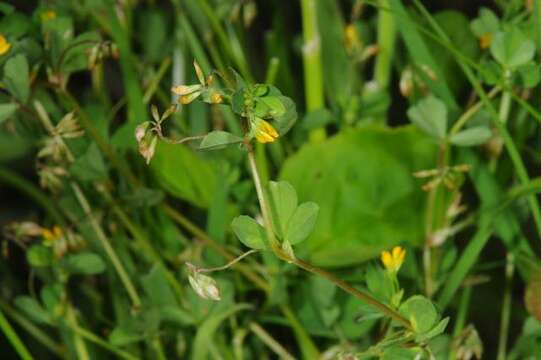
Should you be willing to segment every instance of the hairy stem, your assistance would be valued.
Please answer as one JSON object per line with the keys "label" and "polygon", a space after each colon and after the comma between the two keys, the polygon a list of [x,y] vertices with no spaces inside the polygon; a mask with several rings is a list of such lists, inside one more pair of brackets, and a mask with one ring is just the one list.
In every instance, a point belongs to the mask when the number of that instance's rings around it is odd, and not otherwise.
{"label": "hairy stem", "polygon": [[511,295],[512,289],[512,281],[514,273],[514,256],[511,252],[507,256],[507,261],[505,271],[506,279],[506,283],[503,301],[502,306],[498,347],[498,351],[497,360],[505,360],[506,356],[507,343],[508,337],[509,327],[511,311],[512,299]]}
{"label": "hairy stem", "polygon": [[[324,107],[323,70],[321,56],[321,41],[318,28],[317,9],[317,0],[301,0],[301,5],[303,36],[304,43],[303,48],[304,80],[304,84],[307,112],[315,111]],[[326,133],[324,128],[318,128],[310,131],[309,137],[311,142],[316,142],[325,139]]]}
{"label": "hairy stem", "polygon": [[339,279],[330,273],[320,268],[314,266],[302,260],[292,257],[282,250],[274,234],[270,217],[269,207],[260,179],[251,144],[246,143],[249,162],[259,200],[261,210],[264,220],[267,235],[272,249],[277,256],[285,261],[289,262],[304,270],[323,277],[327,279],[345,291],[372,306],[379,311],[405,326],[406,328],[411,329],[411,325],[409,321],[396,311],[374,298],[370,295],[359,290]]}
{"label": "hairy stem", "polygon": [[0,309],[0,328],[19,356],[24,360],[31,360],[34,359],[13,328],[3,314]]}
{"label": "hairy stem", "polygon": [[105,252],[110,259],[119,277],[129,296],[133,306],[138,310],[141,306],[141,301],[133,284],[129,276],[123,266],[122,263],[97,220],[93,214],[89,204],[86,198],[77,184],[72,182],[72,188],[82,208],[98,238],[101,242]]}

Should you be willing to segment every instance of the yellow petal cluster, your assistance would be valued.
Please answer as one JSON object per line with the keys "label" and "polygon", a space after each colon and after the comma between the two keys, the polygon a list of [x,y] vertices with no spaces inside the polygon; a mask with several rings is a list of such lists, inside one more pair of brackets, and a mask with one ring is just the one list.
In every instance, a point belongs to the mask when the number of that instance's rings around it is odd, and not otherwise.
{"label": "yellow petal cluster", "polygon": [[44,239],[45,244],[48,245],[52,245],[55,241],[63,236],[63,232],[61,228],[57,225],[56,225],[51,229],[44,228],[42,231],[42,235]]}
{"label": "yellow petal cluster", "polygon": [[2,55],[6,53],[10,50],[11,46],[11,45],[4,36],[0,34],[0,55]]}
{"label": "yellow petal cluster", "polygon": [[390,251],[383,251],[381,254],[381,260],[384,266],[389,272],[396,273],[400,268],[404,261],[406,253],[406,250],[401,247],[397,246]]}
{"label": "yellow petal cluster", "polygon": [[274,129],[272,125],[266,121],[261,119],[258,119],[255,125],[255,136],[258,142],[263,143],[267,143],[274,142],[279,136],[278,132]]}

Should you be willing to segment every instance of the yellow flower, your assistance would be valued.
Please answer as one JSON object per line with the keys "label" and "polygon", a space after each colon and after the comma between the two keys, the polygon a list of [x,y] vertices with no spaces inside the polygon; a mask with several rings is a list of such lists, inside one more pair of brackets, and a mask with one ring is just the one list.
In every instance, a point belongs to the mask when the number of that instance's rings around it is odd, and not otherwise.
{"label": "yellow flower", "polygon": [[222,103],[223,99],[223,97],[218,93],[213,93],[210,98],[211,103],[213,104],[217,104]]}
{"label": "yellow flower", "polygon": [[406,250],[401,247],[397,246],[392,249],[392,251],[383,251],[381,254],[381,260],[386,269],[390,272],[394,273],[398,272],[398,271],[403,263],[406,254]]}
{"label": "yellow flower", "polygon": [[54,10],[47,10],[40,14],[40,16],[42,21],[47,21],[55,19],[57,14],[56,13]]}
{"label": "yellow flower", "polygon": [[257,118],[255,125],[255,136],[257,140],[261,143],[265,143],[274,142],[279,136],[276,130],[267,121]]}
{"label": "yellow flower", "polygon": [[491,44],[492,40],[492,35],[491,33],[487,33],[483,35],[482,35],[479,40],[480,44],[480,47],[483,49],[489,48]]}
{"label": "yellow flower", "polygon": [[11,45],[4,36],[0,34],[0,55],[2,55],[6,53],[10,50],[11,46]]}
{"label": "yellow flower", "polygon": [[357,31],[354,25],[353,24],[349,24],[345,27],[344,32],[344,40],[346,49],[349,51],[360,44],[360,43]]}
{"label": "yellow flower", "polygon": [[56,240],[60,239],[63,235],[63,232],[61,228],[57,225],[56,225],[51,229],[44,228],[42,231],[42,235],[44,239],[44,243],[49,246],[53,244]]}

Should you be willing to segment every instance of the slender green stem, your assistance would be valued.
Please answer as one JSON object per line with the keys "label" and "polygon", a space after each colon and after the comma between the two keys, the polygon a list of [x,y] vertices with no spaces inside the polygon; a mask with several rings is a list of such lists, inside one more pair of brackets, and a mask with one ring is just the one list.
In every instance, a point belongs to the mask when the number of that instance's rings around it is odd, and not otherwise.
{"label": "slender green stem", "polygon": [[230,261],[226,264],[221,266],[210,268],[199,268],[198,267],[197,272],[203,273],[207,273],[225,270],[237,263],[246,257],[250,255],[258,252],[260,250],[251,249]]}
{"label": "slender green stem", "polygon": [[[167,214],[176,222],[194,236],[215,250],[226,259],[232,260],[236,257],[232,254],[221,245],[208,236],[204,231],[194,224],[182,214],[165,203],[162,207]],[[250,268],[241,263],[236,263],[233,267],[250,280],[259,288],[266,292],[270,292],[270,288],[269,284]]]}
{"label": "slender green stem", "polygon": [[259,171],[257,167],[253,149],[252,144],[246,141],[245,145],[247,149],[248,159],[254,182],[265,227],[268,241],[270,246],[275,252],[280,252],[280,245],[277,240],[274,233],[271,217],[270,207],[268,205],[264,188],[261,182]]}
{"label": "slender green stem", "polygon": [[279,243],[275,237],[270,216],[270,209],[261,183],[252,148],[250,143],[246,143],[247,152],[251,171],[253,176],[254,184],[257,193],[266,231],[271,248],[278,257],[286,261],[296,265],[296,266],[314,274],[324,277],[345,291],[374,307],[381,312],[400,323],[410,330],[411,327],[410,322],[396,311],[387,306],[371,296],[357,289],[324,270],[316,267],[302,260],[291,257],[282,250]]}
{"label": "slender green stem", "polygon": [[104,249],[120,278],[120,279],[126,290],[134,307],[138,310],[141,306],[141,301],[133,284],[129,276],[123,266],[114,249],[111,245],[109,241],[97,220],[93,214],[90,206],[86,198],[79,187],[76,183],[72,183],[72,188],[78,200],[94,231],[101,242]]}
{"label": "slender green stem", "polygon": [[[499,115],[490,101],[487,94],[468,65],[463,61],[457,60],[459,65],[472,85],[476,92],[490,112],[492,121],[496,126],[503,140],[508,153],[510,157],[520,182],[525,185],[530,181],[526,168],[515,145],[513,140],[506,128],[504,123],[500,119]],[[454,49],[447,35],[422,4],[419,0],[414,0],[415,5],[427,20],[437,34],[450,49]],[[541,210],[535,196],[529,196],[527,199],[529,205],[537,228],[538,236],[541,242]],[[455,54],[460,54],[460,51],[454,51]],[[464,56],[460,56],[460,60],[463,60]]]}
{"label": "slender green stem", "polygon": [[[486,104],[482,101],[479,101],[464,112],[453,125],[448,135],[451,136],[459,132],[470,119]],[[494,87],[487,95],[490,100],[495,97],[502,89],[498,87]]]}
{"label": "slender green stem", "polygon": [[293,312],[289,306],[285,305],[281,305],[280,308],[282,312],[288,321],[294,332],[299,343],[301,350],[304,359],[320,359],[320,355],[319,351],[306,331]]}
{"label": "slender green stem", "polygon": [[274,84],[277,75],[279,70],[280,65],[280,61],[278,57],[272,57],[269,62],[265,77],[265,83],[268,84]]}
{"label": "slender green stem", "polygon": [[64,218],[60,212],[43,192],[32,183],[10,169],[0,166],[0,182],[1,182],[19,190],[30,198],[43,208],[54,220],[54,221],[60,225],[65,224]]}
{"label": "slender green stem", "polygon": [[152,79],[152,80],[144,93],[143,98],[144,103],[147,104],[149,103],[152,97],[158,88],[159,84],[169,68],[172,62],[170,57],[166,57],[162,62],[156,74]]}
{"label": "slender green stem", "polygon": [[497,360],[505,360],[506,356],[507,343],[508,337],[512,300],[512,281],[514,273],[514,255],[511,253],[507,253],[507,261],[505,273],[506,279],[506,283],[503,301],[502,304],[502,310],[501,314],[499,339]]}
{"label": "slender green stem", "polygon": [[461,333],[465,326],[469,307],[471,299],[472,287],[468,286],[463,289],[458,310],[455,321],[455,325],[453,331],[453,337],[457,337]]}
{"label": "slender green stem", "polygon": [[250,74],[246,60],[243,56],[241,51],[236,53],[234,52],[229,38],[212,8],[209,4],[207,0],[199,0],[197,3],[203,11],[207,17],[211,25],[228,57],[232,60],[238,68],[243,77],[250,81],[253,80]]}
{"label": "slender green stem", "polygon": [[[300,0],[301,4],[303,35],[304,44],[303,49],[304,79],[304,84],[307,112],[318,110],[324,107],[323,70],[321,56],[321,41],[318,28],[317,9],[317,0]],[[326,133],[324,128],[312,129],[309,135],[311,142],[317,142],[326,138]]]}
{"label": "slender green stem", "polygon": [[290,262],[307,271],[327,279],[345,291],[373,307],[385,315],[388,316],[408,329],[411,329],[411,325],[409,321],[399,313],[376,299],[370,295],[357,289],[345,282],[337,278],[332,274],[320,268],[318,268],[304,261],[297,259],[290,259]]}
{"label": "slender green stem", "polygon": [[[391,61],[392,61],[396,37],[396,27],[393,13],[380,9],[378,12],[377,35],[378,47],[378,52],[375,65],[374,78],[382,88],[387,88],[391,73]],[[379,0],[379,5],[383,8],[390,7],[389,0]]]}
{"label": "slender green stem", "polygon": [[28,350],[8,321],[5,317],[2,311],[0,309],[0,328],[17,353],[23,360],[32,360],[33,358]]}
{"label": "slender green stem", "polygon": [[[89,354],[84,341],[80,335],[80,334],[74,331],[73,337],[73,341],[78,360],[89,360],[90,358]],[[68,304],[66,311],[66,319],[70,327],[73,328],[79,327],[78,326],[76,317],[75,312],[71,304]]]}
{"label": "slender green stem", "polygon": [[70,327],[74,332],[78,334],[82,337],[107,350],[115,354],[124,359],[129,360],[137,360],[138,358],[125,351],[118,349],[99,337],[93,333],[79,326],[75,326],[71,325]]}
{"label": "slender green stem", "polygon": [[65,355],[65,349],[61,345],[57,343],[46,333],[25,317],[17,312],[17,311],[8,304],[2,300],[0,300],[0,307],[5,313],[8,317],[16,323],[29,334],[58,357],[62,359]]}
{"label": "slender green stem", "polygon": [[278,342],[263,328],[259,324],[252,322],[249,326],[250,330],[277,355],[281,359],[290,360],[294,360],[295,358]]}
{"label": "slender green stem", "polygon": [[[438,192],[443,190],[439,185],[430,189],[427,200],[427,205],[425,225],[425,243],[423,249],[423,263],[425,282],[425,292],[428,298],[431,298],[435,290],[435,286],[432,277],[432,270],[431,251],[434,228],[436,208],[436,203]],[[439,148],[437,162],[437,168],[439,172],[442,172],[446,164],[447,159],[446,154],[449,146],[444,142],[442,142]]]}

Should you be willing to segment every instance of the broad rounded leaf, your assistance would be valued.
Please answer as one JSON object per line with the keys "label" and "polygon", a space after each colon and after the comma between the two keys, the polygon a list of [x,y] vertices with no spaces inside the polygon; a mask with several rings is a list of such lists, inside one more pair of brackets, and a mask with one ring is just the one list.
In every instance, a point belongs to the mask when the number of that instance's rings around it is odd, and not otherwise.
{"label": "broad rounded leaf", "polygon": [[104,271],[106,267],[105,263],[99,255],[93,253],[87,252],[82,253],[68,255],[64,258],[66,267],[71,273],[78,274],[85,274],[87,275],[100,273]]}
{"label": "broad rounded leaf", "polygon": [[319,207],[315,202],[306,202],[297,207],[287,226],[287,231],[284,238],[292,245],[298,244],[307,238],[312,232],[316,223]]}
{"label": "broad rounded leaf", "polygon": [[228,132],[224,131],[213,131],[208,133],[201,142],[199,146],[199,150],[216,150],[225,148],[227,145],[236,144],[242,142],[242,138]]}
{"label": "broad rounded leaf", "polygon": [[482,126],[478,126],[466,129],[455,134],[450,138],[450,142],[455,145],[460,146],[474,146],[483,144],[491,138],[492,134],[491,130],[486,127]]}
{"label": "broad rounded leaf", "polygon": [[260,225],[252,218],[248,216],[243,215],[237,217],[233,220],[231,225],[234,232],[241,242],[248,247],[255,249],[266,249],[265,234],[265,229]]}
{"label": "broad rounded leaf", "polygon": [[150,166],[162,188],[173,196],[186,200],[197,206],[205,208],[211,203],[216,186],[216,173],[213,168],[211,162],[206,160],[199,154],[182,145],[167,144],[163,142],[159,142],[156,149],[156,152]]}
{"label": "broad rounded leaf", "polygon": [[50,248],[43,245],[36,244],[31,246],[26,253],[27,260],[31,266],[38,267],[45,267],[51,265],[53,257],[52,252]]}
{"label": "broad rounded leaf", "polygon": [[278,236],[282,239],[284,238],[288,224],[297,207],[297,195],[295,189],[288,182],[284,181],[275,182],[272,180],[269,184],[269,201],[271,209],[274,229]]}
{"label": "broad rounded leaf", "polygon": [[290,182],[297,191],[299,202],[313,201],[319,205],[320,209],[313,234],[303,244],[312,262],[319,266],[349,266],[378,256],[381,251],[402,243],[417,245],[423,243],[426,199],[426,193],[421,190],[422,182],[412,176],[412,172],[435,167],[437,145],[429,138],[412,126],[390,129],[377,126],[368,126],[361,128],[348,130],[317,144],[305,144],[301,150],[286,161],[279,178]]}
{"label": "broad rounded leaf", "polygon": [[409,119],[418,127],[426,133],[431,136],[438,139],[444,139],[447,129],[447,111],[445,103],[433,96],[428,96],[409,108],[407,112]]}
{"label": "broad rounded leaf", "polygon": [[427,332],[433,328],[438,320],[439,316],[432,302],[423,296],[419,295],[415,295],[408,299],[400,306],[399,311],[410,321],[414,331],[419,334]]}
{"label": "broad rounded leaf", "polygon": [[507,67],[512,68],[523,65],[531,61],[535,54],[535,46],[534,42],[530,40],[519,30],[515,26],[507,32],[498,32],[494,37],[490,49],[493,56],[499,63]]}
{"label": "broad rounded leaf", "polygon": [[29,66],[26,58],[23,54],[19,54],[12,57],[5,63],[4,70],[4,82],[7,89],[20,100],[24,103],[28,98],[30,91]]}
{"label": "broad rounded leaf", "polygon": [[265,105],[267,114],[274,117],[281,116],[287,111],[284,104],[282,101],[283,96],[265,96],[263,97],[257,98],[257,102]]}
{"label": "broad rounded leaf", "polygon": [[5,104],[0,104],[0,124],[5,120],[9,118],[17,109],[17,104],[13,103],[9,103]]}
{"label": "broad rounded leaf", "polygon": [[296,106],[293,100],[285,96],[278,96],[285,109],[285,111],[280,115],[274,116],[274,121],[273,123],[281,136],[287,133],[295,123],[297,118]]}
{"label": "broad rounded leaf", "polygon": [[31,319],[36,322],[46,324],[52,324],[52,317],[42,306],[38,301],[33,298],[29,296],[18,296],[15,300],[15,306],[25,314]]}

